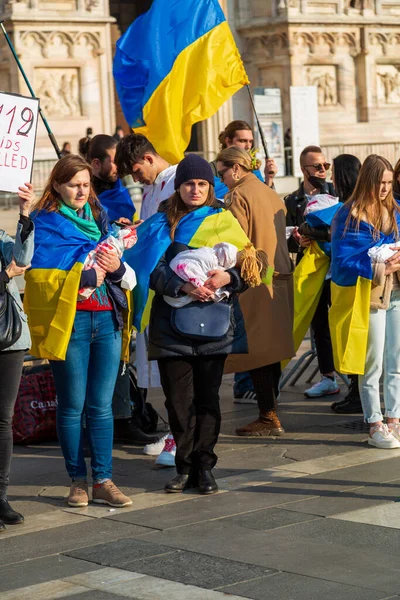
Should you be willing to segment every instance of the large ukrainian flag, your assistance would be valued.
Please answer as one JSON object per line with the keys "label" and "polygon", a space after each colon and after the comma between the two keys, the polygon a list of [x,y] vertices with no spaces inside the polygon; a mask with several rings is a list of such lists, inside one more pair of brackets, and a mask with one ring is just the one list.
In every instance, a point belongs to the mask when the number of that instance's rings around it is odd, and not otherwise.
{"label": "large ukrainian flag", "polygon": [[[170,232],[170,226],[164,213],[156,213],[137,228],[138,240],[135,246],[125,252],[124,259],[136,272],[137,284],[133,291],[133,301],[134,309],[133,324],[138,331],[143,331],[149,322],[151,304],[154,294],[149,288],[150,276],[171,243]],[[175,232],[174,240],[193,248],[199,248],[204,246],[211,247],[220,242],[227,242],[235,245],[240,251],[250,242],[238,222],[228,210],[204,206],[187,214],[181,219]]]}
{"label": "large ukrainian flag", "polygon": [[64,360],[72,330],[75,315],[79,284],[84,262],[89,252],[96,247],[97,242],[90,240],[67,219],[56,212],[40,211],[32,215],[35,225],[35,249],[31,266],[25,277],[24,307],[27,314],[32,340],[31,355],[40,358],[58,360]]}
{"label": "large ukrainian flag", "polygon": [[[315,313],[322,291],[325,280],[329,270],[331,257],[331,243],[313,241],[311,246],[307,247],[301,260],[294,271],[294,324],[293,333],[295,349],[297,351],[310,325]],[[306,222],[312,227],[330,227],[334,217],[343,203],[339,203],[334,206],[311,213],[305,217]]]}
{"label": "large ukrainian flag", "polygon": [[228,98],[249,82],[232,34],[218,0],[153,0],[150,10],[135,20],[129,28],[117,42],[113,71],[120,103],[126,119],[131,128],[149,138],[160,155],[172,164],[179,162],[190,141],[192,125],[213,115]]}
{"label": "large ukrainian flag", "polygon": [[[335,366],[337,371],[348,374],[364,374],[368,338],[371,290],[373,275],[371,259],[368,254],[368,250],[372,247],[395,242],[395,236],[380,234],[378,239],[374,239],[372,227],[361,220],[358,231],[352,222],[346,231],[346,222],[349,212],[349,208],[346,204],[338,213],[333,222],[331,234],[332,242],[332,304],[329,314],[329,319]],[[398,214],[397,221],[400,229],[400,215]]]}
{"label": "large ukrainian flag", "polygon": [[[31,266],[25,276],[24,308],[27,315],[32,339],[31,354],[35,357],[52,360],[65,360],[67,350],[75,317],[79,285],[84,262],[89,252],[95,248],[98,242],[89,240],[73,223],[56,212],[40,211],[32,215],[35,225],[35,248]],[[121,358],[127,360],[131,326],[131,317],[129,309],[124,316],[125,325],[124,329]],[[130,294],[126,294],[129,306]]]}

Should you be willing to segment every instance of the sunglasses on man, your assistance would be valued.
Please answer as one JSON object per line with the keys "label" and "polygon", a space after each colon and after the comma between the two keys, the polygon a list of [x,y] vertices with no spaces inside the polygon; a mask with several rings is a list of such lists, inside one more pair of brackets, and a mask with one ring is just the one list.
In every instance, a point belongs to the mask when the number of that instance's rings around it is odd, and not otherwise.
{"label": "sunglasses on man", "polygon": [[305,168],[313,167],[317,172],[323,171],[323,170],[327,171],[330,169],[331,165],[331,163],[330,163],[324,162],[326,163],[320,163],[308,165],[304,165]]}

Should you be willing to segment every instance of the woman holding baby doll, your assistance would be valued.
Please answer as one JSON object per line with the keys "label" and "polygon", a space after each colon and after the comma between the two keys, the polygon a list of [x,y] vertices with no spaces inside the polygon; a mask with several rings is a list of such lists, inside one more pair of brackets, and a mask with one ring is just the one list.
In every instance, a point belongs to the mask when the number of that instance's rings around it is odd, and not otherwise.
{"label": "woman holding baby doll", "polygon": [[272,272],[262,285],[248,290],[240,296],[240,305],[244,315],[249,351],[247,355],[229,356],[226,366],[226,372],[250,371],[257,397],[259,416],[257,420],[236,430],[237,435],[252,437],[275,435],[282,435],[284,431],[277,415],[277,399],[279,392],[278,386],[281,373],[281,361],[291,358],[294,354],[293,339],[293,297],[292,264],[288,253],[286,239],[286,207],[276,193],[256,178],[252,171],[258,164],[244,149],[233,146],[221,151],[217,158],[217,166],[219,175],[230,191],[225,198],[225,204],[236,218],[254,246],[261,248],[266,252]]}
{"label": "woman holding baby doll", "polygon": [[[400,215],[399,205],[392,194],[393,168],[385,158],[375,155],[369,155],[363,164],[353,194],[337,214],[332,224],[332,307],[330,313],[330,324],[336,369],[342,373],[359,373],[359,388],[365,420],[370,426],[368,444],[380,448],[400,448],[400,338],[399,334],[400,320],[400,251],[390,249],[399,241]],[[386,412],[386,425],[381,412],[379,382],[384,366],[384,400]]]}
{"label": "woman holding baby doll", "polygon": [[120,360],[122,332],[127,311],[126,296],[120,286],[126,270],[125,266],[115,252],[105,249],[96,250],[96,264],[90,269],[83,268],[88,256],[107,235],[109,230],[108,218],[95,196],[91,182],[91,168],[81,156],[68,155],[56,163],[33,217],[36,230],[34,255],[31,268],[26,277],[25,301],[32,337],[32,355],[50,360],[57,392],[57,430],[68,473],[72,481],[68,502],[71,507],[87,506],[89,499],[86,467],[83,448],[83,419],[86,415],[86,430],[91,451],[91,463],[93,479],[93,502],[118,507],[126,506],[132,503],[112,482],[112,455],[113,431],[112,398]]}
{"label": "woman holding baby doll", "polygon": [[149,359],[158,361],[171,430],[177,445],[176,456],[177,476],[164,487],[167,492],[180,492],[189,487],[198,487],[201,494],[212,494],[218,490],[212,471],[218,459],[214,451],[220,430],[221,416],[219,404],[219,392],[225,363],[228,353],[247,353],[246,335],[237,296],[246,286],[259,284],[266,267],[265,255],[256,252],[238,223],[215,197],[213,173],[208,163],[199,156],[189,155],[177,166],[174,195],[160,205],[160,211],[138,228],[138,244],[127,253],[127,260],[137,273],[138,285],[134,290],[135,326],[140,330],[146,326],[144,305],[149,302],[148,289],[154,290],[155,294],[151,307],[149,331]]}

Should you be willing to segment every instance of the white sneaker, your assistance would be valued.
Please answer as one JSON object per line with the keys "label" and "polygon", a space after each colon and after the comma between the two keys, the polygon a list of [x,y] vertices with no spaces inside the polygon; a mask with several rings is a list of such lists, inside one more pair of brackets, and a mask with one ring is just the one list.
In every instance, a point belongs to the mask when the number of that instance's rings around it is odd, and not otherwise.
{"label": "white sneaker", "polygon": [[168,437],[168,434],[164,435],[159,441],[151,444],[147,444],[143,449],[143,453],[146,455],[153,456],[158,456],[163,450],[166,438]]}
{"label": "white sneaker", "polygon": [[172,434],[169,434],[165,440],[164,447],[161,453],[157,458],[155,462],[156,465],[171,467],[175,466],[176,445]]}
{"label": "white sneaker", "polygon": [[391,423],[387,425],[389,431],[400,443],[400,423]]}
{"label": "white sneaker", "polygon": [[339,394],[340,390],[337,384],[335,376],[332,381],[332,379],[326,376],[322,376],[320,381],[315,384],[309,389],[304,392],[304,396],[311,398],[316,398],[328,395]]}
{"label": "white sneaker", "polygon": [[368,444],[375,447],[382,449],[389,449],[400,448],[400,442],[389,430],[386,424],[380,424],[371,429],[370,434],[368,438]]}

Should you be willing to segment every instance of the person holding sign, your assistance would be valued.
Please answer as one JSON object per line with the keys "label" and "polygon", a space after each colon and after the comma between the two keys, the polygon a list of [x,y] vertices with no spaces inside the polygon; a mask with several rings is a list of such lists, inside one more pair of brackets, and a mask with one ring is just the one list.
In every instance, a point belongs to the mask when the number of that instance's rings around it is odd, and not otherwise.
{"label": "person holding sign", "polygon": [[[9,346],[3,337],[0,340],[2,350],[0,354],[0,378],[1,382],[0,391],[0,532],[5,529],[5,525],[23,524],[24,517],[12,509],[7,500],[7,491],[11,462],[13,444],[12,421],[15,403],[19,387],[25,353],[30,347],[31,343],[29,331],[15,277],[24,274],[31,261],[34,247],[34,227],[29,215],[31,207],[35,199],[33,188],[29,182],[18,189],[20,213],[15,239],[11,238],[5,231],[0,230],[0,297],[2,304],[6,294],[10,294],[13,302],[18,312],[22,327],[16,341]],[[8,324],[1,321],[1,329]]]}
{"label": "person holding sign", "polygon": [[[57,419],[57,430],[68,473],[72,480],[68,502],[71,507],[87,506],[89,499],[86,467],[83,446],[83,416],[86,415],[86,430],[90,444],[93,481],[93,502],[119,508],[132,504],[130,498],[124,495],[112,481],[112,461],[113,427],[112,398],[120,361],[122,329],[126,348],[129,344],[128,319],[127,299],[120,283],[127,269],[114,252],[97,251],[96,260],[97,266],[88,270],[82,270],[86,257],[108,233],[108,217],[97,201],[91,182],[91,167],[81,156],[69,155],[56,162],[34,215],[36,234],[32,268],[26,275],[25,303],[30,322],[33,355],[50,360],[58,398]],[[78,290],[89,286],[97,288],[89,297],[78,301]]]}
{"label": "person holding sign", "polygon": [[294,354],[293,337],[293,283],[292,278],[293,266],[289,257],[286,241],[286,210],[279,196],[272,190],[257,179],[251,171],[259,165],[243,148],[233,146],[221,151],[217,158],[218,174],[230,191],[225,197],[225,204],[239,222],[245,233],[256,248],[262,248],[266,253],[272,268],[261,286],[249,289],[240,295],[240,305],[244,316],[249,348],[249,354],[229,355],[225,367],[225,372],[232,373],[250,371],[256,393],[259,410],[259,419],[236,430],[237,435],[252,437],[275,435],[282,435],[284,431],[276,413],[282,360],[291,358]]}

